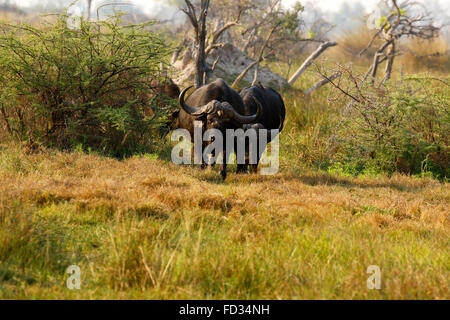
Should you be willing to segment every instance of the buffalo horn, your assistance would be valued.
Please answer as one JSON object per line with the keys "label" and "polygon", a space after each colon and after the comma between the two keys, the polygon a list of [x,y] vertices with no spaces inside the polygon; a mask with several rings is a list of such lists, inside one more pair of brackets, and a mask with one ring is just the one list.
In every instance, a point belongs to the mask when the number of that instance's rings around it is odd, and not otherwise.
{"label": "buffalo horn", "polygon": [[251,123],[255,121],[261,117],[263,110],[262,112],[262,107],[259,101],[254,97],[253,97],[258,109],[256,114],[249,116],[245,116],[241,115],[234,110],[234,117],[238,122],[242,124],[246,124]]}

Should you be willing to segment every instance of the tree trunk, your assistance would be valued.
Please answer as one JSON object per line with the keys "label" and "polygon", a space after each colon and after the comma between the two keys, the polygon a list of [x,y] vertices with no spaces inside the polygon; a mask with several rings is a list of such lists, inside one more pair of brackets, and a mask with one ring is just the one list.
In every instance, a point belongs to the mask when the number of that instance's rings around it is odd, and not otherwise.
{"label": "tree trunk", "polygon": [[185,0],[188,9],[181,9],[188,17],[194,29],[195,35],[195,40],[196,52],[195,56],[196,64],[195,87],[198,88],[202,86],[205,82],[205,75],[207,70],[206,65],[205,43],[206,41],[206,19],[208,11],[210,0],[201,0],[200,9],[200,13],[198,19],[197,18],[194,5],[192,4],[190,0]]}
{"label": "tree trunk", "polygon": [[92,0],[87,0],[87,14],[86,18],[88,22],[89,20],[90,22],[91,16]]}
{"label": "tree trunk", "polygon": [[314,61],[316,59],[329,47],[335,46],[338,44],[335,42],[325,42],[320,45],[315,52],[312,53],[305,61],[301,66],[294,74],[288,82],[292,86],[301,75]]}
{"label": "tree trunk", "polygon": [[205,43],[206,41],[206,20],[207,12],[209,5],[209,0],[201,0],[201,11],[199,19],[200,24],[199,27],[198,44],[197,42],[198,48],[196,58],[196,74],[195,78],[196,88],[202,87],[205,83],[206,65]]}
{"label": "tree trunk", "polygon": [[272,28],[264,42],[259,54],[258,58],[256,60],[256,66],[254,74],[254,78],[252,84],[252,86],[256,85],[258,78],[260,63],[263,59],[263,55],[266,48],[273,34],[278,27],[279,27],[280,23],[279,23]]}
{"label": "tree trunk", "polygon": [[288,62],[288,70],[287,70],[285,78],[288,79],[291,71],[293,61],[291,60],[293,59],[289,59]]}
{"label": "tree trunk", "polygon": [[206,38],[205,34],[200,33],[199,42],[196,57],[196,73],[195,80],[196,88],[197,88],[201,87],[204,83],[204,76],[206,68],[205,67],[206,62],[205,61],[205,38]]}
{"label": "tree trunk", "polygon": [[391,77],[393,65],[395,54],[395,42],[393,42],[389,48],[388,52],[387,53],[388,60],[386,65],[385,74],[383,81],[383,82],[388,81]]}
{"label": "tree trunk", "polygon": [[379,55],[377,52],[374,57],[373,65],[371,75],[371,81],[373,85],[375,83],[375,79],[378,68],[379,62]]}

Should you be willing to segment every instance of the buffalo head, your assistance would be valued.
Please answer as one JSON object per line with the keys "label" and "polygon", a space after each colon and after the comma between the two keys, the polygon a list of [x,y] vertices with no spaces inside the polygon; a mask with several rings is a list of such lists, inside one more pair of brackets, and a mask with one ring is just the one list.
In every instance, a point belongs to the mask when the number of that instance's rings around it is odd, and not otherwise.
{"label": "buffalo head", "polygon": [[206,129],[218,129],[220,130],[228,128],[230,123],[234,122],[238,128],[245,124],[253,123],[262,116],[262,105],[255,99],[258,108],[256,114],[248,116],[242,115],[235,110],[229,102],[222,102],[215,100],[213,100],[200,107],[193,107],[188,105],[185,101],[185,94],[192,86],[183,90],[180,95],[179,100],[180,107],[188,114],[199,120],[206,121]]}

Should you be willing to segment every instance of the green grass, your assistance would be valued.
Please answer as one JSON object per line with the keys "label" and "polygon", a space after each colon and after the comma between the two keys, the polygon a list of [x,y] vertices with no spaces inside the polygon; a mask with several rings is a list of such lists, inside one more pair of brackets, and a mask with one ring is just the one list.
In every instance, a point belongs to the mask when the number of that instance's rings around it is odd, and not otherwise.
{"label": "green grass", "polygon": [[[190,167],[179,167],[153,157],[139,157],[121,161],[77,153],[69,154],[55,152],[32,155],[26,155],[11,146],[1,150],[0,185],[0,299],[105,299],[436,299],[448,299],[449,259],[448,186],[429,178],[418,178],[396,175],[392,177],[344,177],[339,175],[295,168],[288,169],[282,158],[282,172],[270,177],[231,174],[226,183],[221,182],[217,172]],[[367,268],[370,264],[381,267],[382,290],[367,290]],[[68,290],[65,283],[69,275],[64,272],[69,265],[78,265],[81,269],[81,290]]]}

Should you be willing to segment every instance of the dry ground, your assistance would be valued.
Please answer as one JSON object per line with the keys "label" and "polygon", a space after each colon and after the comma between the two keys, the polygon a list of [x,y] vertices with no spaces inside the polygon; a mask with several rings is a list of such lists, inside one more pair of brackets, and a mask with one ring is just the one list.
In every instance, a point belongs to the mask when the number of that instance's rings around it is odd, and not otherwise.
{"label": "dry ground", "polygon": [[[449,186],[432,179],[401,176],[370,178],[349,178],[317,172],[300,172],[284,168],[276,176],[244,175],[231,174],[224,184],[216,171],[177,166],[149,156],[120,161],[93,155],[54,153],[29,155],[7,146],[0,153],[0,298],[141,298],[294,299],[352,298],[427,299],[449,299]],[[64,284],[68,276],[65,271],[69,265],[79,265],[82,272],[81,290],[69,291]],[[367,290],[367,270],[371,264],[381,267],[382,290]]]}

